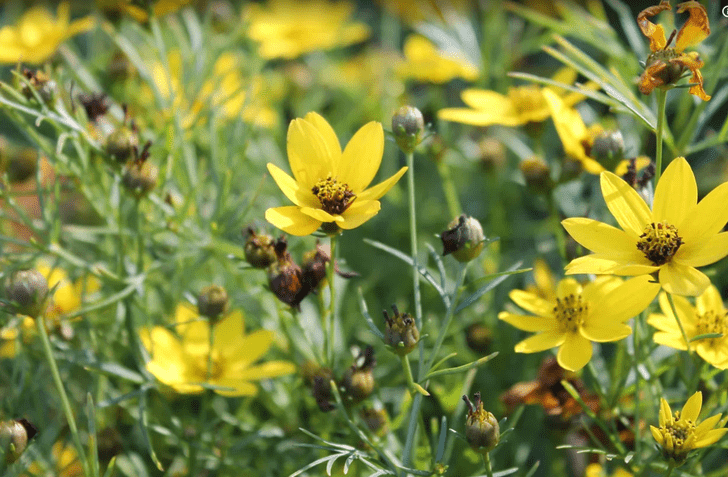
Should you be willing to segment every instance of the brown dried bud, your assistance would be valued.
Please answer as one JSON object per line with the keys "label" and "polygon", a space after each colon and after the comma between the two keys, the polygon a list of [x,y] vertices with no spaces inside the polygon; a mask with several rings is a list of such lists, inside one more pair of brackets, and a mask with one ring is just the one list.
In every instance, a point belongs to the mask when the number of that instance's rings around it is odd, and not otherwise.
{"label": "brown dried bud", "polygon": [[34,437],[37,433],[37,428],[25,419],[0,422],[0,446],[5,453],[5,460],[7,464],[13,464],[27,448],[28,441]]}
{"label": "brown dried bud", "polygon": [[360,415],[369,430],[374,434],[380,437],[384,435],[388,432],[388,421],[389,421],[387,413],[385,409],[376,409],[365,407],[361,410]]}
{"label": "brown dried bud", "polygon": [[41,273],[34,269],[16,271],[6,288],[7,297],[15,313],[29,316],[35,319],[47,307],[48,284],[46,279]]}
{"label": "brown dried bud", "polygon": [[331,387],[331,381],[334,379],[332,369],[324,367],[320,367],[315,370],[311,379],[312,393],[319,407],[322,412],[329,412],[336,408],[332,403],[334,399]]}
{"label": "brown dried bud", "polygon": [[96,122],[98,118],[104,115],[108,110],[109,106],[107,100],[107,95],[103,93],[93,93],[89,94],[79,94],[78,98],[85,110],[88,118],[91,122]]}
{"label": "brown dried bud", "polygon": [[208,317],[211,320],[216,320],[227,311],[229,300],[228,293],[224,287],[217,285],[209,285],[202,289],[198,297],[198,311],[200,315]]}
{"label": "brown dried bud", "polygon": [[463,214],[454,220],[448,225],[449,229],[441,233],[440,237],[444,247],[443,256],[452,253],[454,258],[461,262],[468,262],[478,257],[482,251],[485,239],[482,227],[478,220]]}
{"label": "brown dried bud", "polygon": [[247,227],[247,238],[244,247],[245,258],[248,263],[255,268],[263,269],[268,267],[277,260],[277,256],[275,250],[273,237],[266,234],[258,235],[252,227]]}
{"label": "brown dried bud", "polygon": [[420,333],[412,316],[407,313],[400,313],[395,304],[392,307],[394,314],[391,318],[385,309],[383,312],[386,324],[385,335],[385,343],[393,348],[393,352],[400,356],[407,355],[416,347],[420,337]]}
{"label": "brown dried bud", "polygon": [[301,269],[293,260],[291,256],[287,251],[287,242],[283,236],[276,241],[274,248],[277,258],[267,269],[268,278],[270,290],[275,294],[278,299],[294,308],[299,309],[301,302],[308,292],[303,286]]}
{"label": "brown dried bud", "polygon": [[500,437],[500,433],[499,424],[492,413],[484,410],[483,404],[479,391],[474,394],[474,402],[473,404],[465,394],[463,398],[468,407],[465,432],[467,441],[476,452],[485,453],[489,452],[499,443]]}
{"label": "brown dried bud", "polygon": [[401,106],[395,113],[392,118],[392,131],[396,141],[402,151],[408,154],[413,152],[422,140],[422,135],[425,130],[424,119],[420,110],[412,106]]}
{"label": "brown dried bud", "polygon": [[315,250],[308,252],[304,255],[302,269],[304,287],[311,291],[315,291],[326,278],[326,265],[331,259],[330,254],[323,245],[317,244]]}
{"label": "brown dried bud", "polygon": [[33,72],[28,69],[24,69],[22,75],[27,79],[27,83],[23,83],[20,88],[21,93],[29,100],[35,99],[34,91],[39,96],[43,103],[50,105],[53,101],[55,95],[56,85],[55,81],[50,78],[46,73],[41,70]]}
{"label": "brown dried bud", "polygon": [[368,397],[372,392],[374,388],[375,382],[372,371],[376,363],[373,347],[369,346],[358,357],[353,365],[346,370],[341,380],[341,384],[345,393],[343,397],[347,405],[359,403]]}

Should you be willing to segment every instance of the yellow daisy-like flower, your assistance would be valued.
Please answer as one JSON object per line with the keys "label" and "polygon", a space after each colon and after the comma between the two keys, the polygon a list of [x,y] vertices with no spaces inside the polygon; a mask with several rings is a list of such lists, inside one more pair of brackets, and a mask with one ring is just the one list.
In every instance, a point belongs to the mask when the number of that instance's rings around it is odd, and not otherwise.
{"label": "yellow daisy-like flower", "polygon": [[465,58],[448,55],[438,50],[432,42],[423,36],[414,34],[408,37],[405,42],[404,47],[405,62],[398,67],[398,73],[402,78],[439,84],[445,83],[459,77],[469,81],[476,79],[479,73],[478,69]]}
{"label": "yellow daisy-like flower", "polygon": [[363,41],[369,37],[369,29],[364,23],[348,21],[354,9],[354,4],[345,1],[335,2],[324,0],[270,0],[265,6],[256,4],[251,5],[245,14],[249,23],[248,34],[250,38],[259,43],[259,55],[266,59],[280,58],[291,59],[310,52],[346,46]]}
{"label": "yellow daisy-like flower", "polygon": [[266,209],[265,217],[270,223],[287,233],[299,236],[311,234],[324,223],[335,225],[342,229],[354,229],[378,213],[380,205],[379,199],[391,189],[406,171],[408,167],[403,167],[391,177],[375,186],[367,188],[378,170],[382,159],[384,144],[384,135],[381,123],[371,121],[356,132],[342,153],[340,144],[334,131],[325,119],[316,113],[310,112],[303,118],[297,118],[290,123],[287,138],[288,159],[295,179],[271,163],[267,165],[269,172],[282,191],[295,205]]}
{"label": "yellow daisy-like flower", "polygon": [[[487,126],[496,124],[506,126],[518,126],[533,122],[540,122],[546,120],[551,114],[543,93],[544,89],[535,85],[528,85],[510,88],[506,95],[490,90],[470,89],[464,90],[461,95],[462,100],[470,108],[446,108],[438,111],[438,119],[479,126]],[[577,73],[574,69],[563,68],[554,76],[552,80],[567,84],[573,83],[577,77]],[[563,100],[566,105],[571,106],[583,100],[585,96],[578,93],[568,92],[563,95]]]}
{"label": "yellow daisy-like flower", "polygon": [[21,474],[22,477],[33,476],[42,476],[55,475],[58,477],[80,477],[84,475],[84,471],[78,456],[75,446],[62,441],[58,441],[53,444],[52,451],[52,458],[55,463],[55,469],[49,469],[47,465],[44,465],[39,462],[33,462],[28,468],[26,473]]}
{"label": "yellow daisy-like flower", "polygon": [[86,17],[70,23],[70,11],[68,2],[61,2],[58,7],[56,19],[43,7],[33,7],[26,11],[15,25],[0,27],[0,63],[7,63],[12,64],[20,62],[35,64],[39,64],[49,59],[55,52],[61,43],[69,38],[92,28],[95,20],[91,17]]}
{"label": "yellow daisy-like flower", "polygon": [[[685,298],[678,296],[674,297],[675,308],[688,341],[700,335],[717,333],[724,335],[721,337],[702,339],[691,343],[691,348],[696,350],[699,356],[707,362],[719,369],[728,369],[728,320],[726,316],[727,312],[719,292],[714,285],[710,285],[705,292],[696,298],[695,308]],[[660,306],[664,314],[651,314],[646,322],[659,330],[654,335],[653,339],[656,343],[681,350],[687,349],[682,333],[677,323],[666,294],[661,294],[659,298]]]}
{"label": "yellow daisy-like flower", "polygon": [[[292,363],[285,361],[270,361],[260,364],[253,364],[270,349],[274,337],[272,331],[261,330],[245,335],[243,314],[239,311],[233,311],[214,326],[212,350],[209,345],[210,323],[202,318],[188,305],[178,305],[176,312],[176,330],[181,339],[164,326],[140,330],[140,339],[152,358],[146,365],[147,370],[161,382],[182,394],[196,394],[203,391],[202,383],[231,389],[215,389],[216,393],[226,396],[252,396],[257,394],[257,387],[251,381],[271,378],[293,373],[296,369]],[[211,354],[212,364],[208,377],[208,358]]]}
{"label": "yellow daisy-like flower", "polygon": [[615,277],[602,277],[583,286],[572,278],[562,279],[558,284],[554,300],[546,300],[535,294],[520,290],[512,290],[509,295],[517,305],[537,316],[500,312],[498,318],[522,330],[538,333],[516,344],[515,352],[535,353],[559,346],[557,360],[560,366],[573,372],[584,367],[592,357],[592,342],[608,342],[621,340],[630,334],[632,330],[625,322],[643,311],[651,302],[659,290],[659,286],[650,282],[649,277],[636,277],[625,282]]}
{"label": "yellow daisy-like flower", "polygon": [[662,452],[664,457],[678,465],[682,464],[691,450],[712,445],[722,438],[728,430],[727,428],[713,429],[721,418],[721,414],[714,415],[706,419],[698,425],[698,420],[702,404],[702,393],[698,391],[688,399],[681,411],[673,413],[665,398],[660,398],[659,427],[650,426],[653,437],[662,448]]}
{"label": "yellow daisy-like flower", "polygon": [[586,468],[584,477],[633,477],[633,475],[627,471],[621,468],[617,468],[612,474],[608,474],[601,464],[597,463],[591,463]]}
{"label": "yellow daisy-like flower", "polygon": [[710,264],[728,255],[728,233],[720,233],[728,219],[728,182],[717,187],[698,203],[698,192],[694,174],[684,157],[677,157],[666,169],[656,187],[652,210],[631,186],[612,172],[601,173],[601,189],[607,206],[622,229],[587,218],[570,218],[561,222],[569,233],[580,245],[596,253],[575,259],[566,266],[566,274],[590,273],[629,276],[658,273],[659,281],[665,291],[673,294],[695,296],[702,294],[711,282],[707,276],[695,268]]}
{"label": "yellow daisy-like flower", "polygon": [[677,34],[674,47],[668,47],[673,37],[674,33],[666,40],[663,27],[650,22],[647,18],[652,17],[665,10],[671,10],[670,0],[662,0],[660,4],[641,11],[636,20],[643,34],[649,38],[651,54],[647,57],[645,70],[639,78],[639,89],[644,94],[650,94],[656,87],[671,87],[681,78],[687,69],[692,73],[690,93],[707,102],[710,98],[703,89],[703,79],[700,69],[704,64],[697,52],[684,53],[686,48],[696,45],[706,38],[710,33],[709,21],[705,7],[696,1],[688,1],[677,5],[677,13],[689,12],[690,16]]}

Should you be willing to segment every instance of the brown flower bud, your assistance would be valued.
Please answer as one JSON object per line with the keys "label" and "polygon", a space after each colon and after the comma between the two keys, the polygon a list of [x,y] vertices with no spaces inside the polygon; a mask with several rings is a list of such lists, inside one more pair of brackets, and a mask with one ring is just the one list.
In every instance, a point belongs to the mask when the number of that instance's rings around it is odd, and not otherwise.
{"label": "brown flower bud", "polygon": [[360,415],[369,430],[374,434],[380,437],[384,435],[388,432],[388,416],[385,409],[376,409],[365,407],[361,410]]}
{"label": "brown flower bud", "polygon": [[227,311],[229,300],[228,293],[224,287],[217,285],[209,285],[202,289],[198,297],[198,310],[200,315],[208,317],[211,320],[216,320]]}
{"label": "brown flower bud", "polygon": [[499,424],[492,413],[484,410],[483,404],[479,391],[474,394],[474,403],[472,403],[466,395],[462,396],[468,407],[465,433],[467,441],[476,452],[486,453],[492,450],[499,443],[500,437],[500,433]]}
{"label": "brown flower bud", "polygon": [[18,314],[27,315],[35,319],[47,307],[48,285],[46,278],[41,273],[34,269],[16,271],[6,288],[7,297],[14,311]]}
{"label": "brown flower bud", "polygon": [[326,278],[326,268],[327,264],[331,259],[329,252],[322,245],[317,244],[315,250],[307,252],[303,258],[302,270],[304,287],[311,291],[315,291]]}
{"label": "brown flower bud", "polygon": [[108,155],[112,157],[118,164],[124,164],[128,159],[133,158],[134,151],[139,145],[139,139],[133,123],[131,126],[122,125],[109,135],[106,139],[105,149]]}
{"label": "brown flower bud", "polygon": [[411,106],[401,106],[395,113],[392,118],[392,131],[396,141],[402,151],[409,154],[420,144],[425,128],[423,116],[418,108]]}
{"label": "brown flower bud", "polygon": [[43,103],[50,105],[53,101],[55,94],[56,86],[56,82],[49,77],[46,73],[41,70],[33,72],[27,68],[23,70],[22,75],[27,79],[27,83],[22,83],[20,90],[23,95],[29,100],[35,99],[34,91],[39,96]]}
{"label": "brown flower bud", "polygon": [[269,288],[275,294],[278,299],[294,308],[299,309],[301,302],[308,292],[303,286],[301,269],[293,260],[291,256],[287,251],[287,242],[283,236],[275,242],[274,248],[277,258],[267,269]]}
{"label": "brown flower bud", "polygon": [[34,437],[37,433],[37,428],[24,418],[19,420],[15,420],[0,422],[0,446],[5,453],[5,460],[7,464],[13,464],[27,448],[28,441]]}
{"label": "brown flower bud", "polygon": [[104,115],[108,110],[109,106],[107,100],[107,95],[103,93],[93,93],[89,94],[79,94],[78,98],[85,110],[88,118],[91,122],[96,122],[98,118]]}
{"label": "brown flower bud", "polygon": [[[132,195],[138,199],[144,197],[156,187],[158,176],[158,168],[154,165],[148,162],[150,142],[148,142],[139,156],[125,165],[122,178],[122,182]],[[136,146],[133,150],[136,151]]]}
{"label": "brown flower bud", "polygon": [[247,236],[244,248],[245,258],[248,263],[255,268],[263,269],[268,267],[277,260],[277,256],[275,250],[273,237],[266,234],[258,235],[252,227],[246,228]]}
{"label": "brown flower bud", "polygon": [[412,316],[407,313],[400,313],[395,304],[392,307],[394,313],[391,318],[385,309],[383,312],[386,324],[385,335],[385,342],[393,348],[393,352],[401,356],[409,354],[417,345],[419,341],[420,333]]}
{"label": "brown flower bud", "polygon": [[333,393],[331,387],[331,382],[334,378],[331,368],[319,367],[313,372],[311,379],[312,393],[320,410],[323,412],[329,412],[336,408],[332,403],[334,399]]}
{"label": "brown flower bud", "polygon": [[356,404],[364,400],[372,393],[375,383],[374,377],[372,372],[376,362],[372,346],[368,346],[359,356],[353,365],[346,370],[341,380],[341,384],[345,393],[343,397],[345,404]]}
{"label": "brown flower bud", "polygon": [[468,262],[478,257],[484,247],[484,234],[480,222],[476,219],[463,214],[455,219],[448,225],[449,229],[441,233],[440,237],[444,247],[443,256],[452,253],[454,258],[461,262]]}
{"label": "brown flower bud", "polygon": [[481,323],[472,323],[466,330],[466,341],[469,348],[477,353],[485,354],[489,351],[492,340],[492,333],[490,329]]}

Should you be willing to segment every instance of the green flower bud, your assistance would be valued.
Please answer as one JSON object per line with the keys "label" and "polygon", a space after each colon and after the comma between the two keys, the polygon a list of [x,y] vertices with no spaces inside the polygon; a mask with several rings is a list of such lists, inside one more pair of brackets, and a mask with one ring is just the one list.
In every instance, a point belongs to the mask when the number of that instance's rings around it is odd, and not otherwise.
{"label": "green flower bud", "polygon": [[217,285],[209,285],[202,289],[198,297],[198,311],[200,315],[208,317],[211,320],[216,320],[227,311],[229,302],[228,293],[224,287]]}
{"label": "green flower bud", "polygon": [[365,407],[361,410],[360,415],[369,430],[374,434],[380,437],[384,436],[388,431],[388,416],[385,409],[376,409]]}
{"label": "green flower bud", "polygon": [[21,148],[12,152],[7,161],[7,172],[10,183],[22,183],[29,179],[35,175],[38,167],[38,154],[36,150],[32,148]]}
{"label": "green flower bud", "polygon": [[[362,352],[354,364],[346,370],[341,380],[341,385],[344,391],[345,395],[343,396],[345,404],[356,404],[367,398],[373,391],[375,383],[374,377],[372,372],[376,362],[374,355],[374,350],[370,345]],[[356,363],[361,360],[361,364]]]}
{"label": "green flower bud", "polygon": [[383,311],[386,324],[385,337],[385,343],[389,345],[393,348],[393,352],[401,356],[407,355],[416,347],[420,337],[419,331],[412,316],[407,313],[400,313],[395,304],[392,306],[394,314],[391,319],[386,310]]}
{"label": "green flower bud", "polygon": [[601,163],[606,168],[610,170],[614,170],[618,163],[624,159],[624,140],[622,134],[618,129],[613,131],[604,131],[598,134],[594,139],[590,150],[589,155]]}
{"label": "green flower bud", "polygon": [[553,182],[550,176],[550,168],[540,157],[534,157],[524,160],[519,163],[519,167],[524,177],[526,183],[530,188],[539,193],[545,193],[551,190],[553,186]]}
{"label": "green flower bud", "polygon": [[477,452],[486,453],[496,447],[500,439],[500,433],[499,424],[492,413],[485,411],[481,399],[480,393],[476,392],[474,396],[474,405],[465,394],[463,398],[468,407],[465,432],[466,438],[471,447]]}
{"label": "green flower bud", "polygon": [[425,130],[424,119],[420,110],[412,106],[403,106],[395,112],[392,118],[392,129],[396,142],[404,153],[412,153],[422,140],[422,135]]}
{"label": "green flower bud", "polygon": [[27,448],[28,441],[34,437],[37,433],[37,428],[24,418],[19,420],[15,420],[0,422],[0,446],[5,453],[5,460],[7,464],[13,464]]}
{"label": "green flower bud", "polygon": [[245,258],[248,263],[255,268],[263,269],[274,263],[277,259],[274,244],[274,240],[272,236],[266,234],[258,235],[252,227],[247,227],[247,238],[244,247]]}
{"label": "green flower bud", "polygon": [[16,271],[6,288],[7,297],[17,314],[27,315],[35,319],[47,307],[48,285],[46,278],[41,273],[34,269]]}
{"label": "green flower bud", "polygon": [[110,134],[106,139],[105,149],[108,155],[112,157],[118,164],[123,164],[129,159],[133,157],[134,151],[139,145],[139,140],[136,132],[133,128],[123,125]]}
{"label": "green flower bud", "polygon": [[122,178],[122,182],[129,192],[138,199],[144,197],[156,187],[158,178],[158,168],[147,161],[136,160],[128,162],[125,166]]}
{"label": "green flower bud", "polygon": [[452,253],[454,258],[461,262],[468,262],[478,257],[484,248],[484,233],[480,223],[477,219],[462,214],[448,225],[449,229],[441,233],[440,237],[444,247],[443,256]]}

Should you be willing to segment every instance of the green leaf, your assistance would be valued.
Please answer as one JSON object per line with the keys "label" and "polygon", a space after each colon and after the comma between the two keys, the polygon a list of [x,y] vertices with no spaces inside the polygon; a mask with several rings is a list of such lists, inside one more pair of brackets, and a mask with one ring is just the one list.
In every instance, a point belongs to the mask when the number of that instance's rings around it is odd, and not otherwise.
{"label": "green leaf", "polygon": [[482,277],[479,281],[487,280],[489,282],[472,294],[463,299],[456,308],[454,313],[456,314],[460,311],[476,302],[482,296],[500,284],[509,276],[520,273],[526,272],[532,270],[532,268],[522,269],[516,269],[523,264],[520,261],[513,265],[506,271],[492,274]]}

